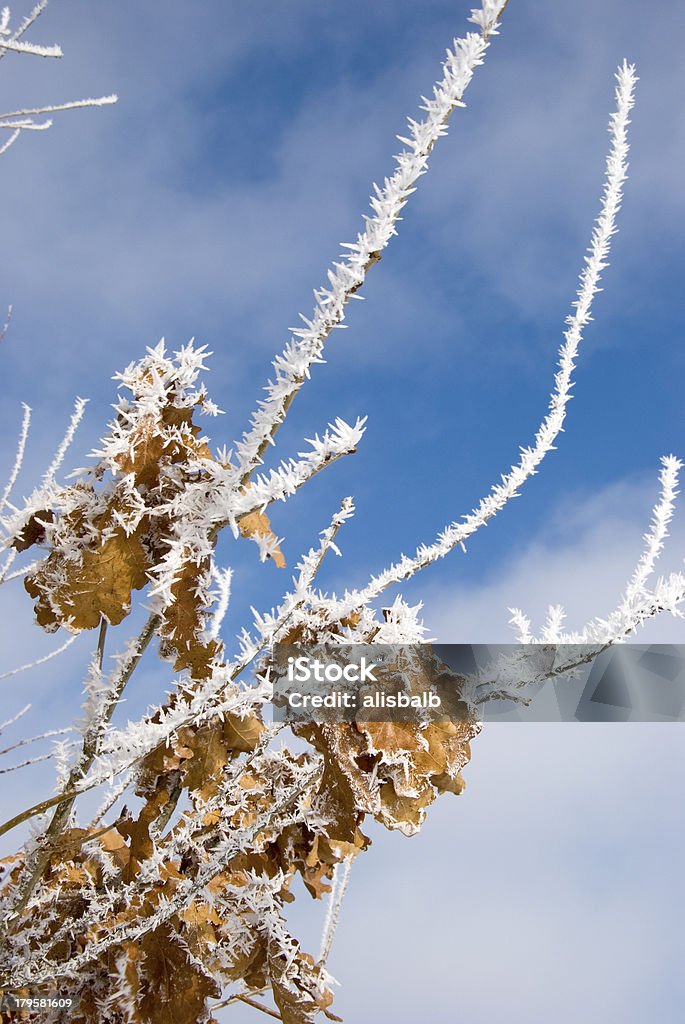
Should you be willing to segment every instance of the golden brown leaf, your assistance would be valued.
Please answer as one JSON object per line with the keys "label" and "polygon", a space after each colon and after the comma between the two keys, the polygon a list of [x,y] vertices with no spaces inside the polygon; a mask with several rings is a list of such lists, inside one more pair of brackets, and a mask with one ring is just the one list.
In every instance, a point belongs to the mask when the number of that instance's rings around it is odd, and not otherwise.
{"label": "golden brown leaf", "polygon": [[67,559],[61,551],[55,551],[31,574],[26,577],[24,584],[30,596],[37,599],[35,611],[38,623],[48,628],[64,625],[72,631],[97,628],[103,616],[112,626],[120,623],[130,610],[131,591],[145,586],[147,582],[147,556],[137,531],[128,537],[122,527],[117,527],[111,536],[95,547],[83,547],[79,559]]}
{"label": "golden brown leaf", "polygon": [[[264,511],[255,511],[242,516],[237,522],[242,536],[247,538],[262,537],[276,543],[276,537],[271,528],[270,520]],[[285,568],[286,562],[279,546],[272,547],[271,555],[277,568]]]}
{"label": "golden brown leaf", "polygon": [[50,510],[45,509],[32,514],[22,529],[15,537],[13,541],[13,547],[19,552],[23,552],[35,544],[41,543],[45,537],[45,523],[50,523],[54,522],[54,515]]}
{"label": "golden brown leaf", "polygon": [[210,976],[202,972],[197,963],[189,961],[188,954],[179,943],[177,935],[170,926],[166,925],[144,935],[140,941],[140,947],[144,958],[141,965],[141,989],[138,1007],[144,1024],[198,1024],[206,1015],[207,1000],[220,995],[220,988]]}

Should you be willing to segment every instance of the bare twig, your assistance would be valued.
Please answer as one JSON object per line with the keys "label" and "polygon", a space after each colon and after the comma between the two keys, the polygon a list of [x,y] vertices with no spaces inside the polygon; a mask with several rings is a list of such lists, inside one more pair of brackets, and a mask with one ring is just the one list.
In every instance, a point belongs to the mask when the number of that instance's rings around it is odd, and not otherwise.
{"label": "bare twig", "polygon": [[235,997],[237,1001],[241,1001],[250,1006],[270,1016],[271,1017],[282,1021],[283,1019],[280,1013],[270,1008],[251,997],[244,994],[241,994]]}

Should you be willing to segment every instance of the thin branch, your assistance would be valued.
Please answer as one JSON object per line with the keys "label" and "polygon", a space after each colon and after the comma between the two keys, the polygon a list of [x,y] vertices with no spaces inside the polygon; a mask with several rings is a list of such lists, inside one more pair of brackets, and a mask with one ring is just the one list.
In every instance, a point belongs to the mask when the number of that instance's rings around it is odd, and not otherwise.
{"label": "thin branch", "polygon": [[[0,145],[0,157],[9,150],[9,147],[14,144],[23,130],[19,128],[15,128],[14,130],[7,140],[7,141]],[[3,340],[7,331],[7,325],[5,325],[0,340],[1,342]]]}
{"label": "thin branch", "polygon": [[43,122],[35,122],[30,119],[17,121],[13,120],[4,120],[8,115],[0,115],[0,129],[18,129],[19,133],[22,131],[43,131],[47,130],[52,126],[53,122],[49,119]]}
{"label": "thin branch", "polygon": [[8,481],[4,489],[0,502],[0,515],[6,505],[20,472],[23,462],[28,434],[30,428],[31,414],[31,407],[24,403],[22,403],[23,412],[22,423],[14,464]]}
{"label": "thin branch", "polygon": [[[41,734],[28,738],[22,739],[8,747],[0,750],[0,757],[19,748],[28,745],[56,736],[63,735],[73,731],[73,727],[69,726],[64,728],[48,730]],[[30,704],[23,710],[28,710],[31,706]],[[17,715],[13,721],[16,721]]]}
{"label": "thin branch", "polygon": [[679,493],[678,489],[679,473],[684,464],[674,456],[670,455],[661,458],[662,468],[659,478],[661,491],[659,499],[652,512],[652,521],[645,537],[645,548],[625,591],[624,603],[627,608],[644,592],[647,581],[654,571],[655,565],[663,549],[665,541],[668,536],[668,527],[674,515],[676,500]]}
{"label": "thin branch", "polygon": [[4,40],[0,39],[0,52],[5,51],[11,51],[46,58],[61,58],[63,53],[59,45],[43,46],[11,40]]}
{"label": "thin branch", "polygon": [[0,114],[0,120],[6,120],[10,118],[17,117],[32,116],[41,114],[58,112],[68,110],[112,105],[118,102],[118,96],[115,94],[108,95],[95,98],[92,97],[60,104],[47,105],[33,108],[25,108]]}
{"label": "thin branch", "polygon": [[17,554],[16,550],[12,549],[5,564],[0,572],[0,584],[8,582],[14,579],[19,578],[34,570],[41,562],[41,560],[37,560],[7,575],[7,570],[13,562]]}
{"label": "thin branch", "polygon": [[598,291],[602,271],[606,268],[611,238],[617,232],[616,217],[621,205],[623,188],[627,172],[629,114],[634,104],[634,88],[637,80],[634,67],[625,62],[617,71],[616,101],[617,108],[610,118],[611,145],[606,164],[606,173],[600,213],[595,223],[585,264],[581,272],[577,298],[573,305],[574,311],[567,319],[567,327],[559,355],[559,365],[547,415],[538,429],[533,448],[522,448],[520,460],[481,501],[474,511],[446,527],[432,544],[420,546],[413,557],[404,556],[350,597],[350,607],[367,604],[392,585],[413,575],[460,546],[499,512],[510,500],[518,495],[519,489],[537,470],[546,455],[554,449],[556,439],[562,431],[573,386],[573,374],[584,329],[590,321],[592,300]]}
{"label": "thin branch", "polygon": [[99,672],[102,672],[105,648],[106,636],[108,624],[105,618],[101,617],[96,655],[96,661]]}
{"label": "thin branch", "polygon": [[[677,615],[679,607],[685,600],[685,575],[673,572],[666,580],[658,580],[653,592],[647,591],[647,583],[654,570],[668,534],[668,527],[673,516],[678,492],[679,471],[684,467],[681,461],[671,455],[662,457],[662,468],[659,476],[660,492],[652,511],[650,527],[644,536],[644,548],[635,568],[614,610],[605,618],[596,618],[587,623],[579,632],[562,633],[560,620],[554,633],[549,629],[543,639],[565,644],[617,643],[632,635],[642,624],[660,611],[668,610]],[[528,642],[535,642],[531,636],[529,619],[518,609],[511,609],[515,626]]]}
{"label": "thin branch", "polygon": [[34,668],[51,660],[69,648],[77,639],[79,635],[73,635],[68,638],[66,642],[58,648],[30,663],[24,664],[16,668],[0,674],[0,680],[3,680]]}
{"label": "thin branch", "polygon": [[109,811],[117,802],[121,797],[133,780],[130,772],[125,774],[123,779],[112,790],[105,798],[97,812],[89,823],[89,828],[93,828],[97,826]]}
{"label": "thin branch", "polygon": [[[26,16],[18,29],[11,35],[10,39],[14,42],[18,41],[44,11],[48,4],[49,0],[39,0],[30,13]],[[0,48],[0,60],[4,57],[7,51]],[[6,9],[8,17],[9,17],[9,9]],[[6,28],[5,24],[2,28]]]}
{"label": "thin branch", "polygon": [[52,482],[63,461],[66,454],[72,442],[79,424],[83,416],[86,406],[88,403],[88,399],[77,398],[72,416],[66,432],[58,448],[52,461],[43,477],[43,484],[44,486]]}
{"label": "thin branch", "polygon": [[[4,324],[0,331],[0,342],[4,341],[8,332],[13,313],[13,306],[9,304],[6,319]],[[5,144],[0,150],[0,155],[11,145],[14,140],[14,137],[10,142]],[[15,138],[18,136],[19,132],[15,132]]]}
{"label": "thin branch", "polygon": [[364,283],[367,272],[381,257],[382,252],[396,233],[396,224],[420,176],[425,173],[430,155],[438,139],[446,134],[449,118],[456,108],[464,105],[462,99],[477,67],[482,64],[492,35],[497,34],[498,20],[507,3],[484,0],[481,9],[473,13],[471,20],[479,25],[480,31],[455,40],[442,66],[443,76],[434,88],[432,99],[425,99],[422,107],[427,116],[420,122],[408,120],[409,138],[400,138],[406,147],[395,159],[397,168],[381,187],[375,184],[371,201],[371,215],[366,217],[364,230],[358,234],[356,242],[343,245],[350,253],[328,273],[329,287],[314,291],[316,303],[312,320],[302,317],[305,327],[291,330],[291,339],[274,362],[275,379],[266,384],[266,396],[252,415],[250,428],[236,447],[239,460],[239,479],[243,485],[248,481],[271,444],[295,397],[316,363],[322,362],[323,348],[333,329],[343,326],[346,306]]}
{"label": "thin branch", "polygon": [[[213,1014],[216,1010],[224,1008],[236,1002],[241,1000],[241,993],[236,993],[224,999],[217,1003],[212,1004],[211,1011]],[[257,995],[267,991],[267,986],[263,986],[262,988],[253,990],[253,995]]]}
{"label": "thin branch", "polygon": [[14,724],[28,712],[31,708],[33,704],[28,703],[18,712],[11,718],[0,724],[0,734],[8,727]]}
{"label": "thin branch", "polygon": [[339,870],[341,865],[337,864],[335,870],[332,890],[329,899],[329,907],[322,935],[318,964],[323,968],[327,962],[339,921],[343,901],[345,896],[351,870],[353,857],[347,856],[344,862],[342,876],[339,880]]}
{"label": "thin branch", "polygon": [[251,997],[244,994],[240,994],[235,997],[237,1001],[241,1001],[250,1006],[272,1017],[281,1021],[283,1020],[281,1014],[259,1002]]}
{"label": "thin branch", "polygon": [[123,664],[102,710],[101,718],[93,724],[84,738],[81,758],[71,770],[63,792],[51,800],[42,802],[42,810],[30,809],[11,820],[18,823],[56,805],[53,817],[27,867],[28,873],[23,885],[19,889],[18,899],[14,909],[14,925],[18,924],[24,909],[50,858],[52,845],[65,826],[75,799],[79,791],[76,786],[89,770],[97,753],[102,731],[109,721],[126,685],[159,625],[159,616],[152,614],[137,639],[131,652]]}
{"label": "thin branch", "polygon": [[0,768],[0,774],[8,774],[14,771],[19,770],[28,766],[42,762],[51,759],[55,756],[55,752],[52,751],[41,755],[31,758],[12,766]]}
{"label": "thin branch", "polygon": [[218,595],[216,604],[207,633],[207,639],[212,640],[217,639],[223,621],[227,612],[230,596],[233,571],[230,567],[223,570],[221,570],[213,564],[212,569],[213,574],[218,586]]}

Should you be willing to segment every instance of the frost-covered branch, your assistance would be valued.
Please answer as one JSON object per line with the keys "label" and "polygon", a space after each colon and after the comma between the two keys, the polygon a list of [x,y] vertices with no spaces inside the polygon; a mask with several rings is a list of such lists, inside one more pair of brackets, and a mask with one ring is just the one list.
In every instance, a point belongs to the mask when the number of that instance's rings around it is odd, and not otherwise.
{"label": "frost-covered branch", "polygon": [[684,463],[672,455],[661,458],[662,467],[659,477],[660,491],[658,500],[653,508],[650,526],[644,537],[644,549],[614,611],[607,618],[595,618],[579,631],[567,632],[563,631],[564,611],[561,606],[551,606],[539,640],[532,636],[530,619],[519,609],[511,608],[512,623],[516,629],[519,643],[598,644],[609,645],[623,641],[633,634],[643,623],[657,614],[667,611],[675,615],[682,615],[680,607],[685,601],[685,573],[672,573],[664,579],[659,579],[651,590],[647,586],[668,536],[668,527],[674,515],[678,491],[679,475]]}
{"label": "frost-covered branch", "polygon": [[278,609],[269,613],[254,613],[257,638],[244,630],[240,638],[241,655],[233,662],[223,666],[202,685],[196,687],[190,702],[168,709],[159,709],[152,720],[129,724],[125,730],[104,730],[128,682],[159,625],[158,615],[151,615],[141,633],[118,659],[120,667],[107,691],[107,697],[86,733],[82,756],[73,768],[62,792],[33,805],[0,825],[0,835],[56,806],[54,816],[46,832],[43,847],[36,855],[39,860],[49,854],[51,837],[59,833],[77,797],[129,770],[147,756],[164,747],[180,729],[221,715],[264,702],[270,693],[268,685],[253,686],[248,694],[223,696],[224,692],[240,677],[266,647],[273,645],[296,620],[296,613],[311,593],[311,585],[329,549],[336,550],[335,539],[341,527],[354,513],[352,499],[345,498],[327,529],[322,532],[320,544],[302,558],[292,592],[286,594]]}
{"label": "frost-covered branch", "polygon": [[31,703],[27,703],[23,708],[12,717],[1,723],[0,724],[0,735],[7,728],[14,724],[22,718],[31,709],[32,705]]}
{"label": "frost-covered branch", "polygon": [[22,403],[23,412],[22,425],[13,467],[8,481],[3,491],[2,497],[0,499],[0,518],[4,513],[4,509],[8,504],[9,499],[21,469],[23,462],[28,435],[30,427],[31,409],[26,403]]}
{"label": "frost-covered branch", "polygon": [[41,657],[29,663],[24,664],[16,668],[0,673],[0,681],[32,669],[53,659],[68,649],[77,638],[76,636],[70,636],[61,646]]}
{"label": "frost-covered branch", "polygon": [[[35,22],[47,7],[49,0],[39,0],[28,15],[24,18],[19,28],[12,32],[9,27],[11,12],[9,7],[4,7],[0,16],[0,39],[4,39],[14,43],[18,42],[24,34]],[[0,46],[0,60],[10,50],[6,47]]]}
{"label": "frost-covered branch", "polygon": [[470,20],[479,26],[480,31],[455,40],[442,66],[443,76],[434,87],[432,99],[423,98],[422,110],[427,114],[421,121],[408,120],[408,136],[398,138],[406,147],[395,157],[396,169],[380,186],[374,183],[370,201],[371,214],[365,217],[365,227],[354,242],[342,245],[349,252],[328,271],[328,286],[314,291],[315,307],[311,319],[302,316],[304,327],[291,330],[291,340],[273,363],[275,377],[266,384],[266,396],[252,415],[250,428],[236,445],[239,475],[244,485],[261,461],[285,417],[296,394],[311,374],[312,366],[322,362],[323,348],[333,329],[344,325],[345,307],[363,285],[368,271],[378,260],[393,236],[402,210],[428,166],[429,157],[437,141],[446,134],[449,118],[455,109],[464,105],[462,99],[477,67],[482,64],[492,36],[497,34],[498,22],[507,0],[486,0],[479,9],[473,11]]}
{"label": "frost-covered branch", "polygon": [[13,313],[13,308],[11,304],[7,307],[7,312],[4,324],[0,330],[0,343],[6,338],[10,325]]}
{"label": "frost-covered branch", "polygon": [[637,80],[634,67],[624,62],[617,72],[616,102],[617,108],[610,120],[611,145],[606,165],[606,176],[600,213],[595,224],[580,280],[574,311],[567,319],[567,326],[559,355],[559,365],[547,415],[538,429],[533,446],[522,449],[519,461],[491,490],[470,514],[446,527],[433,543],[420,546],[413,557],[404,556],[380,574],[372,578],[366,587],[350,597],[350,604],[363,605],[373,600],[390,586],[413,575],[460,546],[499,512],[510,500],[518,495],[520,487],[535,473],[546,455],[554,449],[556,439],[562,431],[573,386],[573,374],[583,331],[591,319],[592,300],[598,291],[602,271],[606,269],[611,237],[617,232],[616,217],[621,205],[623,187],[627,174],[629,114],[634,104],[634,88]]}
{"label": "frost-covered branch", "polygon": [[324,923],[318,959],[320,965],[325,966],[328,960],[339,921],[342,905],[346,892],[352,865],[352,858],[348,856],[342,864],[337,864],[335,869],[326,918]]}
{"label": "frost-covered branch", "polygon": [[[110,95],[36,107],[20,109],[0,114],[0,129],[6,129],[10,133],[8,137],[0,146],[0,156],[7,152],[18,139],[23,131],[42,131],[51,127],[52,123],[50,119],[37,122],[33,120],[34,116],[81,108],[110,105],[117,102],[117,95]],[[0,16],[0,59],[11,52],[44,58],[59,58],[63,56],[61,48],[57,45],[44,46],[31,43],[22,40],[23,35],[34,23],[47,6],[48,0],[40,0],[16,31],[10,30],[10,7],[4,7]]]}

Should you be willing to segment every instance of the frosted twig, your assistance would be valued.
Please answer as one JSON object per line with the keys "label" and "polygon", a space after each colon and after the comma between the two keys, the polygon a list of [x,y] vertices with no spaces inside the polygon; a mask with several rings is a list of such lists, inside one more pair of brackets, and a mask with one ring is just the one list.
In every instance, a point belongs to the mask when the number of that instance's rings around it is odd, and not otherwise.
{"label": "frosted twig", "polygon": [[54,750],[24,761],[9,767],[0,767],[0,774],[7,774],[25,767],[52,759],[55,755]]}
{"label": "frosted twig", "polygon": [[560,642],[560,638],[563,634],[562,627],[566,614],[562,605],[549,605],[547,616],[541,635],[542,643],[555,643]]}
{"label": "frosted twig", "polygon": [[0,515],[2,515],[3,510],[6,505],[18,477],[23,462],[28,434],[30,426],[31,414],[31,408],[26,403],[22,403],[23,412],[22,425],[13,467],[8,481],[4,489],[0,502]]}
{"label": "frosted twig", "polygon": [[[18,41],[44,11],[48,4],[49,0],[40,0],[25,18],[17,30],[10,35],[10,40],[14,42]],[[10,11],[8,7],[5,7],[2,12],[3,16],[0,26],[3,35],[9,33],[9,23]],[[4,57],[9,50],[0,48],[0,60]]]}
{"label": "frosted twig", "polygon": [[[19,27],[10,37],[12,41],[16,41],[22,37],[28,28],[32,26],[48,5],[49,0],[40,0],[24,19]],[[3,34],[9,34],[9,23],[10,11],[8,7],[3,8],[3,17],[1,27]],[[4,52],[0,52],[0,59],[4,56]]]}
{"label": "frosted twig", "polygon": [[35,122],[30,119],[22,121],[13,120],[9,121],[1,120],[11,115],[0,115],[0,129],[16,129],[19,133],[24,130],[29,131],[44,131],[50,128],[53,122],[50,119],[43,122]]}
{"label": "frosted twig", "polygon": [[[2,146],[0,146],[0,156],[7,152],[12,145],[17,141],[21,132],[21,128],[16,128]],[[4,339],[6,332],[6,325],[0,337],[0,341]]]}
{"label": "frosted twig", "polygon": [[83,416],[88,399],[77,398],[74,409],[67,431],[58,448],[54,457],[43,478],[43,484],[46,485],[53,481],[55,476],[63,461],[67,451],[71,444],[79,424]]}
{"label": "frosted twig", "polygon": [[23,884],[19,886],[15,911],[15,923],[19,920],[35,886],[38,882],[50,856],[51,844],[66,824],[78,791],[75,786],[87,773],[97,753],[102,731],[108,722],[132,674],[135,670],[159,624],[159,617],[153,614],[149,617],[145,626],[122,659],[106,700],[102,702],[99,718],[91,724],[84,738],[81,757],[71,770],[61,793],[55,798],[42,802],[40,812],[32,808],[12,819],[13,824],[55,806],[54,813],[42,837],[42,845],[34,851],[33,857],[26,863]]}
{"label": "frosted twig", "polygon": [[502,509],[518,492],[522,484],[534,474],[562,431],[573,385],[573,371],[584,327],[591,321],[591,303],[598,290],[602,270],[606,267],[611,237],[617,232],[616,217],[621,205],[623,184],[626,178],[628,149],[627,132],[636,79],[634,67],[624,62],[617,72],[616,100],[617,108],[610,118],[611,145],[606,164],[606,173],[600,213],[595,224],[580,280],[574,311],[567,319],[567,327],[559,355],[559,365],[547,415],[538,429],[533,448],[522,448],[520,460],[481,501],[474,511],[446,527],[433,544],[420,546],[413,557],[402,556],[400,560],[372,579],[364,589],[351,596],[350,603],[367,604],[394,583],[412,576],[463,543]]}
{"label": "frosted twig", "polygon": [[24,664],[16,668],[0,674],[0,680],[3,680],[34,668],[56,657],[63,652],[75,642],[77,635],[72,635],[60,647],[37,659],[30,663]]}
{"label": "frosted twig", "polygon": [[[13,311],[13,306],[10,304],[8,307],[6,318],[4,323],[0,331],[0,343],[4,340],[6,336],[11,322]],[[8,147],[7,145],[0,150],[0,154]]]}
{"label": "frosted twig", "polygon": [[130,772],[127,772],[117,785],[112,787],[111,791],[105,797],[101,805],[89,824],[90,829],[97,827],[105,816],[121,797],[133,780]]}
{"label": "frosted twig", "polygon": [[318,547],[310,549],[307,555],[303,556],[298,566],[300,571],[295,586],[295,593],[301,595],[309,592],[316,576],[328,551],[333,550],[336,554],[341,555],[335,544],[335,540],[339,531],[346,521],[354,516],[355,508],[351,495],[342,499],[339,510],[334,514],[328,527],[320,533],[321,538]]}
{"label": "frosted twig", "polygon": [[5,583],[17,578],[24,576],[35,569],[40,563],[39,559],[11,573],[7,574],[7,570],[15,559],[17,554],[16,550],[12,549],[0,573],[0,583]]}
{"label": "frosted twig", "polygon": [[18,712],[11,718],[0,724],[0,734],[8,727],[14,724],[28,712],[31,708],[33,704],[28,703]]}
{"label": "frosted twig", "polygon": [[514,628],[517,634],[517,640],[519,644],[532,643],[531,623],[530,619],[518,608],[513,607],[508,609],[511,615],[510,623]]}
{"label": "frosted twig", "polygon": [[[51,737],[62,735],[73,731],[72,727],[64,727],[64,728],[48,730],[41,734],[28,738],[22,739],[8,747],[0,750],[0,757],[21,747],[35,743]],[[31,707],[30,703],[27,708]],[[0,727],[1,732],[3,727]]]}
{"label": "frosted twig", "polygon": [[78,109],[90,107],[96,107],[115,104],[118,100],[117,94],[110,94],[99,97],[92,97],[60,104],[54,104],[31,108],[25,108],[0,114],[0,120],[5,120],[16,117],[32,116],[47,113],[51,113],[73,109]]}
{"label": "frosted twig", "polygon": [[217,603],[212,616],[207,634],[207,640],[213,640],[217,638],[229,604],[233,571],[230,567],[222,570],[213,565],[212,571],[218,587],[218,594]]}
{"label": "frosted twig", "polygon": [[328,909],[322,935],[318,963],[321,967],[325,966],[331,950],[334,937],[339,921],[340,914],[349,879],[353,858],[349,856],[344,859],[342,878],[339,877],[340,863],[335,866],[332,890],[329,897]]}
{"label": "frosted twig", "polygon": [[399,137],[406,147],[395,159],[397,166],[393,174],[380,186],[374,184],[371,200],[371,215],[365,217],[365,226],[355,242],[343,244],[350,254],[328,271],[329,287],[315,290],[315,309],[311,320],[303,317],[304,327],[291,330],[291,340],[274,362],[275,379],[266,384],[266,396],[252,415],[250,428],[236,447],[239,462],[238,472],[243,485],[261,461],[301,386],[310,376],[312,365],[322,362],[322,350],[332,330],[343,325],[346,305],[363,284],[368,270],[377,262],[396,231],[397,221],[419,178],[425,173],[432,150],[438,139],[446,134],[448,120],[455,109],[463,105],[462,98],[477,67],[482,64],[491,37],[497,33],[498,20],[507,1],[485,0],[480,9],[474,12],[470,20],[478,24],[480,31],[455,40],[442,66],[443,76],[434,88],[432,99],[423,98],[426,117],[420,122],[408,119],[408,138]]}
{"label": "frosted twig", "polygon": [[16,41],[11,39],[7,40],[0,39],[0,51],[10,51],[32,55],[47,58],[59,58],[63,56],[61,48],[56,44],[49,46],[42,46],[34,44]]}
{"label": "frosted twig", "polygon": [[[561,615],[551,626],[549,622],[541,634],[542,641],[569,644],[601,643],[608,645],[622,641],[635,632],[641,624],[659,612],[667,610],[679,615],[679,607],[685,600],[685,575],[673,572],[666,580],[659,580],[651,593],[646,587],[668,535],[668,526],[674,514],[678,488],[679,472],[684,464],[675,455],[661,457],[662,468],[659,475],[660,491],[659,497],[653,508],[650,526],[644,537],[644,549],[615,609],[608,617],[591,619],[581,631],[563,633]],[[517,609],[510,609],[513,616],[512,621],[518,628],[520,642],[539,643],[530,634],[530,620]],[[549,609],[557,614],[561,609]]]}
{"label": "frosted twig", "polygon": [[657,581],[652,591],[647,590],[646,584],[653,571],[668,532],[668,525],[673,515],[677,495],[678,473],[683,464],[673,456],[662,457],[662,469],[660,475],[660,496],[653,509],[651,527],[645,535],[645,548],[615,610],[606,618],[597,618],[588,623],[578,634],[569,634],[569,639],[563,638],[564,642],[596,642],[601,641],[618,642],[633,634],[645,621],[662,611],[669,611],[673,614],[680,615],[680,607],[685,601],[685,575],[677,572]]}
{"label": "frosted twig", "polygon": [[661,490],[660,497],[652,512],[652,521],[649,529],[644,538],[645,548],[625,591],[624,604],[627,609],[638,598],[644,594],[647,581],[654,571],[655,565],[663,549],[665,540],[668,536],[668,526],[673,517],[678,491],[679,472],[683,467],[683,463],[672,454],[661,458],[662,467],[659,478]]}

